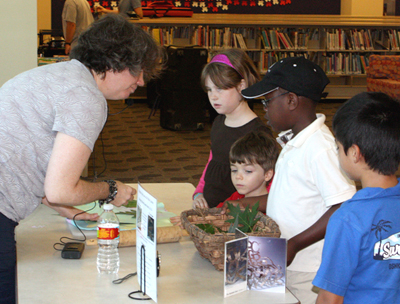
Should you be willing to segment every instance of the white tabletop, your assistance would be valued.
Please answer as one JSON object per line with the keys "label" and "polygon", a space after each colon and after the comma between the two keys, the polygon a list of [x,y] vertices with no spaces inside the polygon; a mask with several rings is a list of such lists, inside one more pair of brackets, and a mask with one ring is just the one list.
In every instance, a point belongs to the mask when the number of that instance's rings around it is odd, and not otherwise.
{"label": "white tabletop", "polygon": [[[112,275],[99,275],[96,268],[97,246],[86,246],[81,259],[75,260],[62,259],[60,252],[53,249],[53,244],[59,241],[61,236],[71,236],[66,220],[60,216],[53,210],[42,204],[34,213],[20,223],[16,228],[17,242],[17,264],[18,296],[19,304],[74,303],[135,303],[127,294],[140,288],[136,276],[118,285],[112,283]],[[183,237],[179,243],[159,244],[157,248],[161,255],[161,269],[158,281],[158,303],[242,303],[298,303],[297,299],[288,291],[284,294],[249,291],[227,298],[223,298],[223,272],[216,271],[208,260],[202,259],[195,248],[193,242],[187,237]],[[191,196],[194,190],[193,185],[188,183],[175,183],[173,184],[142,184],[144,188],[165,205],[167,210],[177,214],[191,207]],[[120,269],[118,274],[120,278],[128,274],[136,271],[136,247],[120,248]]]}

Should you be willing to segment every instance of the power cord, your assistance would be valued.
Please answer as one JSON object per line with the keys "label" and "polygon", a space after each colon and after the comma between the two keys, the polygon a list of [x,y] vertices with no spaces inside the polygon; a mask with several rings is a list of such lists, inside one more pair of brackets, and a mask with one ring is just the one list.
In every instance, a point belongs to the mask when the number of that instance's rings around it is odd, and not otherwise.
{"label": "power cord", "polygon": [[122,278],[118,279],[112,281],[112,283],[116,284],[120,284],[131,277],[136,276],[137,274],[137,272],[133,272],[135,273],[131,273]]}
{"label": "power cord", "polygon": [[109,113],[108,115],[112,116],[115,115],[119,114],[123,112],[134,104],[135,103],[130,103],[130,104],[126,106],[126,107],[118,112],[114,113]]}
{"label": "power cord", "polygon": [[96,205],[96,202],[94,202],[94,206],[90,209],[85,211],[83,211],[74,215],[72,219],[74,223],[74,224],[81,233],[82,234],[84,239],[83,240],[77,239],[72,238],[64,236],[60,238],[59,242],[53,244],[53,248],[58,251],[62,251],[64,249],[59,249],[55,247],[59,245],[64,247],[66,243],[64,240],[68,240],[78,242],[85,242],[86,240],[86,236],[81,229],[77,224],[75,218],[79,215],[90,211],[94,209]]}
{"label": "power cord", "polygon": [[[96,182],[97,179],[102,176],[102,174],[106,171],[107,167],[107,163],[105,155],[105,149],[103,137],[103,133],[104,127],[103,129],[100,133],[99,138],[101,142],[102,152],[103,159],[104,163],[104,168],[98,175],[97,173],[95,164],[96,164],[95,158],[96,159],[95,149],[93,149],[92,165],[93,167],[93,182]],[[133,105],[134,104],[133,102],[129,104],[126,107],[119,111],[115,113],[107,113],[107,116],[111,116],[115,115],[120,114]]]}
{"label": "power cord", "polygon": [[[92,210],[96,207],[96,202],[94,202],[94,206],[91,208],[85,211],[75,214],[73,218],[72,219],[74,223],[74,224],[81,233],[83,236],[83,240],[79,239],[72,238],[64,236],[60,238],[59,242],[53,244],[53,248],[57,251],[61,251],[64,249],[55,248],[58,244],[59,245],[63,247],[67,244],[64,240],[68,240],[78,242],[85,242],[87,238],[79,226],[76,222],[76,217],[81,214],[88,212]],[[137,271],[129,274],[122,278],[118,279],[112,281],[113,284],[120,284],[132,277],[137,275]],[[142,300],[146,300],[148,299],[144,299]]]}

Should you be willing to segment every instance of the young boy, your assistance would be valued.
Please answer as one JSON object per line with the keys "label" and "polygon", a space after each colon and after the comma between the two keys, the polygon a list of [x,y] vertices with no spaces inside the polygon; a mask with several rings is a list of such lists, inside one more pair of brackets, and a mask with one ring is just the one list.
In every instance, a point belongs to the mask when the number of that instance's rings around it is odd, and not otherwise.
{"label": "young boy", "polygon": [[[232,182],[236,190],[228,199],[218,205],[217,208],[222,208],[227,200],[233,203],[240,199],[254,197],[262,197],[268,195],[268,190],[270,186],[270,182],[274,174],[274,169],[279,153],[279,146],[271,136],[265,132],[260,130],[256,130],[251,132],[240,138],[233,144],[230,150],[229,157],[231,165],[231,176]],[[170,218],[171,224],[182,226],[180,216]]]}
{"label": "young boy", "polygon": [[316,303],[400,303],[400,184],[395,174],[400,162],[400,104],[385,94],[369,92],[356,95],[344,104],[335,114],[333,120],[333,127],[339,151],[340,165],[350,179],[361,181],[362,189],[340,207],[332,216],[329,222],[326,234],[321,266],[312,284],[321,288]]}
{"label": "young boy", "polygon": [[[279,147],[275,140],[268,134],[262,131],[253,131],[239,139],[233,144],[230,150],[229,157],[231,165],[231,176],[232,182],[237,191],[225,201],[233,201],[244,198],[264,196],[268,194],[269,184],[274,174],[274,169],[279,153]],[[222,207],[224,203],[220,203],[217,207]]]}
{"label": "young boy", "polygon": [[268,199],[267,214],[276,221],[280,228],[283,237],[288,240],[287,261],[288,265],[287,278],[287,286],[303,304],[314,303],[318,294],[312,291],[312,281],[320,264],[325,231],[330,215],[345,201],[352,197],[355,192],[355,186],[344,175],[340,170],[335,141],[333,135],[325,124],[325,116],[321,114],[316,114],[316,106],[321,97],[325,87],[329,82],[325,74],[319,66],[303,57],[293,57],[280,60],[269,69],[262,81],[242,91],[242,95],[246,98],[266,97],[263,101],[266,118],[273,129],[277,132],[282,132],[277,140],[283,147],[276,164],[274,177]]}

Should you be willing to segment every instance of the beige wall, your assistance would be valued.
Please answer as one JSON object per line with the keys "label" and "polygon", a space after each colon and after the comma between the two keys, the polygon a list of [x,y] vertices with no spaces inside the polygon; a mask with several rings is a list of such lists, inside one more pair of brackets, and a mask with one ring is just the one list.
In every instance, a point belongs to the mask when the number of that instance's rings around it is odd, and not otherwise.
{"label": "beige wall", "polygon": [[37,27],[37,31],[38,33],[40,29],[51,29],[51,0],[37,0],[37,20],[38,18]]}
{"label": "beige wall", "polygon": [[384,0],[341,0],[341,15],[362,16],[383,16],[383,8]]}
{"label": "beige wall", "polygon": [[1,1],[0,20],[0,81],[0,86],[9,79],[16,75],[37,65],[37,5],[36,1],[30,0],[12,0],[10,1]]}

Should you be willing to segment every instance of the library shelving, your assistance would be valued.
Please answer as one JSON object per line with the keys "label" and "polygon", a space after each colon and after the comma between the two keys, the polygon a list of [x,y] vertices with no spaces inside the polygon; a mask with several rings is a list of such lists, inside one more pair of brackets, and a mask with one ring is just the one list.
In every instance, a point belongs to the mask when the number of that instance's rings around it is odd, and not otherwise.
{"label": "library shelving", "polygon": [[147,18],[131,21],[143,27],[162,45],[198,45],[208,48],[210,56],[217,51],[226,48],[236,47],[245,49],[249,55],[260,69],[261,73],[265,73],[268,67],[281,58],[292,56],[304,56],[317,63],[324,69],[331,81],[326,90],[328,94],[327,99],[347,99],[355,94],[366,90],[366,71],[370,54],[400,54],[400,17],[389,16],[375,17],[332,15],[312,15],[218,14],[194,14],[193,17],[166,17],[153,19]]}

